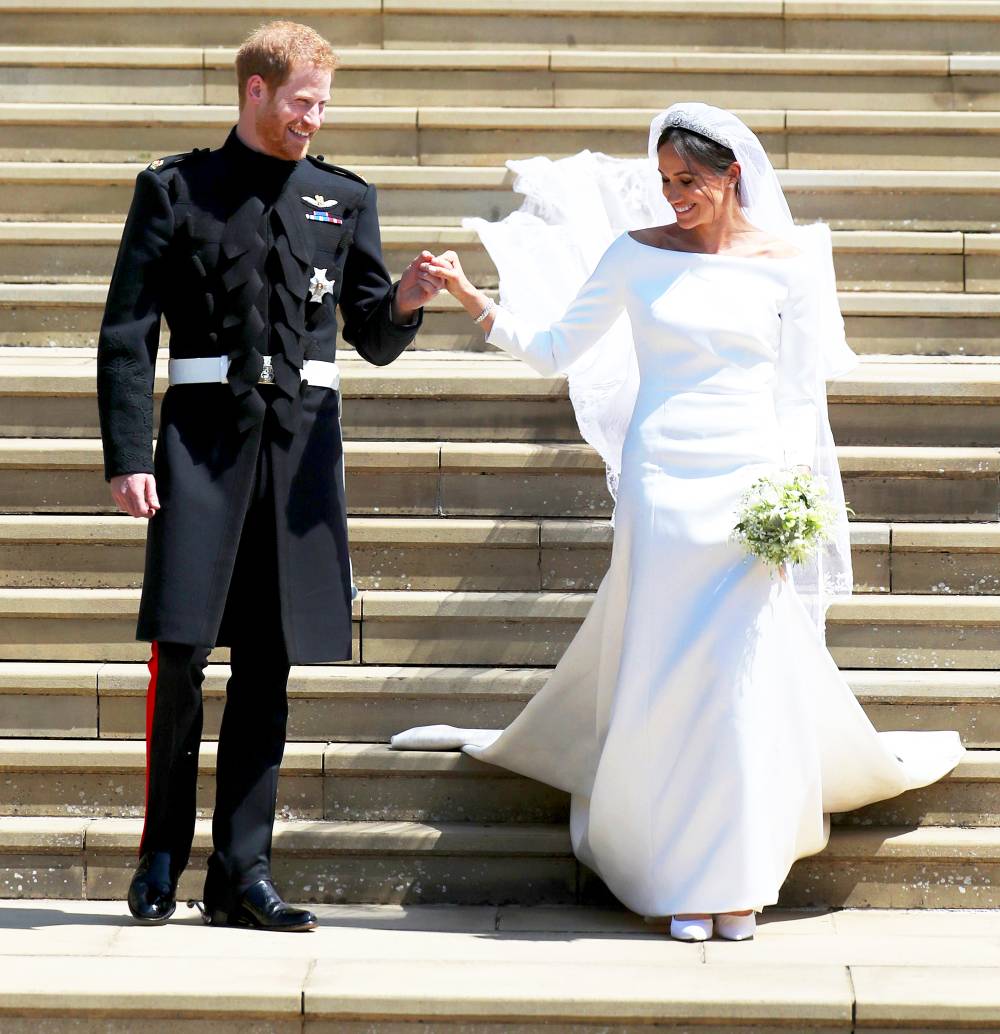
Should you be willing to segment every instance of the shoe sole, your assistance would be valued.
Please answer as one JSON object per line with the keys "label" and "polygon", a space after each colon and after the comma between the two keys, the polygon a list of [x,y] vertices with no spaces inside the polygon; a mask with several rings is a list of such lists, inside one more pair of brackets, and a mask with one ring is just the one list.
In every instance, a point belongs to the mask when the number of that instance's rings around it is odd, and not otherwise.
{"label": "shoe sole", "polygon": [[137,915],[129,909],[132,918],[138,923],[145,925],[161,925],[167,922],[175,913],[176,909],[176,904],[168,913],[161,917],[153,918],[145,917]]}
{"label": "shoe sole", "polygon": [[306,932],[315,929],[318,925],[318,921],[292,926],[269,927],[258,924],[251,920],[241,918],[231,920],[226,913],[209,913],[205,920],[206,924],[213,927],[220,927],[250,929],[265,932]]}
{"label": "shoe sole", "polygon": [[234,927],[257,930],[264,932],[286,933],[297,932],[307,932],[316,928],[318,923],[314,922],[292,926],[270,927],[257,924],[251,921],[244,920],[240,920],[233,923],[227,924]]}

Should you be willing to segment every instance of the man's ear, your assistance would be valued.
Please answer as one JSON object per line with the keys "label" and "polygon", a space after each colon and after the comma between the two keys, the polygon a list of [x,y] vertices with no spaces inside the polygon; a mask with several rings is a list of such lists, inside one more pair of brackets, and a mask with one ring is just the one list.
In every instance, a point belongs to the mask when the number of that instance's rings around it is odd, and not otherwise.
{"label": "man's ear", "polygon": [[267,85],[260,75],[255,74],[248,79],[246,86],[246,99],[256,104],[263,103],[267,98]]}

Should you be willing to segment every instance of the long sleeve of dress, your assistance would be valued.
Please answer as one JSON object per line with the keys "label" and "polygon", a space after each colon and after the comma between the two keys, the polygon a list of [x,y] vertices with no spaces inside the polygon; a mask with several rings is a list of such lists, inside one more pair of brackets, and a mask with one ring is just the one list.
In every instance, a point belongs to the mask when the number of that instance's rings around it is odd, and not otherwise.
{"label": "long sleeve of dress", "polygon": [[817,427],[817,404],[819,393],[825,389],[822,373],[820,330],[822,325],[819,312],[820,300],[815,283],[806,273],[808,264],[793,280],[781,312],[781,328],[775,390],[775,405],[782,436],[786,466],[814,465]]}
{"label": "long sleeve of dress", "polygon": [[153,395],[155,366],[163,304],[162,261],[173,232],[173,214],[166,187],[160,175],[146,169],[139,174],[106,301],[97,352],[97,383],[106,479],[119,475],[152,471]]}
{"label": "long sleeve of dress", "polygon": [[624,310],[623,278],[619,258],[615,255],[617,242],[609,247],[593,272],[559,320],[547,328],[537,328],[500,306],[495,311],[493,325],[487,337],[488,342],[523,360],[542,376],[564,372],[605,334]]}

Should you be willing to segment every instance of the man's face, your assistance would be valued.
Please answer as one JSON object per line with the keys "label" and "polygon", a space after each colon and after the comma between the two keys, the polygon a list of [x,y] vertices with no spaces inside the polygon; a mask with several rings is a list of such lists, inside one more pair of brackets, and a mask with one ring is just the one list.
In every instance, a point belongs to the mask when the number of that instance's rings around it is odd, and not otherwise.
{"label": "man's face", "polygon": [[[261,148],[272,156],[289,160],[301,160],[308,152],[311,140],[323,123],[326,105],[330,97],[331,73],[307,64],[294,66],[288,80],[272,92],[261,79],[254,117],[255,130]],[[255,83],[250,81],[250,93],[253,98]]]}

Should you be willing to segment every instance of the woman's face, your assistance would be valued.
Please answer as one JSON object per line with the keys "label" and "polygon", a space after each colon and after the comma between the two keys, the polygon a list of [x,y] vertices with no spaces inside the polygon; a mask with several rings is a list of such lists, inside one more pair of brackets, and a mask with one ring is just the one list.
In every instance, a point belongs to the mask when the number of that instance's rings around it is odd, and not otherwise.
{"label": "woman's face", "polygon": [[713,222],[728,210],[729,195],[735,195],[735,185],[738,180],[739,167],[735,162],[725,174],[718,174],[702,166],[691,165],[677,153],[672,144],[668,142],[659,149],[658,156],[664,196],[673,209],[680,229],[688,229]]}

